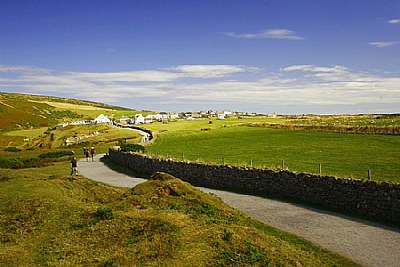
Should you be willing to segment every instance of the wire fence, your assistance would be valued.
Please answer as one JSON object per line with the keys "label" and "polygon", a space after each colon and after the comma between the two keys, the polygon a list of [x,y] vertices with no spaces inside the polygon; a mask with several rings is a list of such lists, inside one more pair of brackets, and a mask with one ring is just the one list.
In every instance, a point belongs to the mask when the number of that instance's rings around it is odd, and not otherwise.
{"label": "wire fence", "polygon": [[[374,174],[378,180],[392,180],[397,177],[400,172],[399,166],[395,164],[390,170],[380,170],[379,166],[375,166],[372,163],[372,168],[366,164],[362,166],[358,165],[354,165],[350,162],[319,162],[308,160],[288,160],[284,159],[276,160],[269,159],[267,155],[264,159],[255,159],[249,158],[241,160],[237,160],[237,157],[232,157],[221,154],[217,156],[205,154],[189,152],[169,152],[154,150],[146,150],[145,154],[154,158],[163,159],[170,159],[175,161],[190,162],[206,164],[227,165],[236,167],[240,167],[264,169],[284,170],[322,175],[342,177],[361,179],[371,180]],[[382,177],[381,173],[385,173],[384,176],[389,176],[389,179],[386,177]]]}

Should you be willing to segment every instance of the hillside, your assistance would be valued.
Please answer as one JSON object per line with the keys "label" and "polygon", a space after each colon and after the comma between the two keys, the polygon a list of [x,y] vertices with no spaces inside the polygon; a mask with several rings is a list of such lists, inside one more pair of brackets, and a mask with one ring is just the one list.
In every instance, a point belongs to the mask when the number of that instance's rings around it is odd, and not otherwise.
{"label": "hillside", "polygon": [[21,94],[4,93],[0,93],[0,140],[0,155],[12,157],[21,156],[20,154],[10,153],[5,153],[4,149],[24,150],[24,157],[28,154],[38,155],[39,153],[29,152],[26,150],[65,148],[67,139],[73,141],[68,147],[76,145],[80,148],[84,146],[100,145],[100,151],[105,152],[109,145],[113,145],[118,141],[128,139],[132,142],[140,142],[139,135],[135,132],[119,129],[111,128],[104,124],[94,125],[85,125],[69,126],[59,130],[55,130],[55,126],[62,122],[70,122],[85,119],[92,119],[101,114],[116,118],[126,115],[131,115],[139,112],[145,114],[149,111],[138,111],[94,102],[65,98],[60,98],[48,96],[41,96]]}
{"label": "hillside", "polygon": [[75,179],[66,175],[67,163],[59,163],[47,168],[8,171],[0,169],[0,252],[0,265],[7,266],[211,266],[357,266],[348,260],[321,249],[298,237],[285,233],[252,220],[240,212],[226,205],[216,196],[204,193],[184,182],[166,174],[158,173],[147,182],[139,185],[132,189],[116,188],[91,181],[81,177]]}
{"label": "hillside", "polygon": [[63,121],[70,121],[83,118],[91,118],[102,113],[106,115],[117,115],[126,113],[131,114],[135,112],[134,110],[93,102],[66,98],[62,98],[47,96],[41,96],[22,94],[4,93],[0,91],[0,118],[1,116],[0,125],[1,131],[5,131],[21,129],[26,129],[40,127],[52,127]]}

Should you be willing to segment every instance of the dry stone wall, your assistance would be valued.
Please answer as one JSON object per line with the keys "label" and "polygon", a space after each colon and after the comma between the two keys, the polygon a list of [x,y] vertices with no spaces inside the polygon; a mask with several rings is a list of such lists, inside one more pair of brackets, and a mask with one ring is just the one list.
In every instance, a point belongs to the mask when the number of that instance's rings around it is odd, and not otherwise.
{"label": "dry stone wall", "polygon": [[154,158],[140,154],[119,151],[114,149],[109,149],[109,159],[114,162],[128,167],[144,174],[151,174],[157,171],[165,172],[190,183],[195,186],[238,191],[258,195],[269,194],[292,198],[341,210],[392,221],[400,222],[400,184],[370,181],[364,181],[347,178],[339,178],[331,176],[324,176],[281,170],[261,169],[229,166],[225,165],[212,165],[200,163],[184,162],[178,162],[171,160]]}

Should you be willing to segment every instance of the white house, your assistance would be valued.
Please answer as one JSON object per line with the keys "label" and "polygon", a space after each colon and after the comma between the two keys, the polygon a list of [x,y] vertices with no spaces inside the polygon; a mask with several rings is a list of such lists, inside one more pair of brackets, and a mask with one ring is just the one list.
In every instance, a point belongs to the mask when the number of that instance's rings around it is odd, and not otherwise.
{"label": "white house", "polygon": [[166,112],[160,112],[161,117],[164,121],[164,119],[169,119],[169,114]]}
{"label": "white house", "polygon": [[225,117],[233,116],[231,115],[233,114],[232,111],[228,110],[224,110],[223,112]]}
{"label": "white house", "polygon": [[69,124],[72,125],[81,125],[93,123],[92,122],[91,120],[80,120],[78,121],[74,121]]}
{"label": "white house", "polygon": [[145,120],[142,114],[136,114],[134,117],[134,124],[141,124],[145,123]]}
{"label": "white house", "polygon": [[170,112],[169,115],[170,118],[173,119],[178,119],[179,118],[179,114],[176,112]]}
{"label": "white house", "polygon": [[224,113],[219,113],[217,116],[218,120],[222,120],[226,118],[225,117]]}
{"label": "white house", "polygon": [[68,126],[68,123],[60,123],[62,124],[58,124],[56,127],[56,129],[60,129],[65,127]]}
{"label": "white house", "polygon": [[195,118],[200,118],[201,116],[200,112],[192,112],[192,117]]}
{"label": "white house", "polygon": [[95,122],[93,123],[109,123],[111,122],[110,119],[102,114],[100,114],[100,115],[96,117],[93,121]]}
{"label": "white house", "polygon": [[149,114],[144,118],[146,123],[149,123],[155,121],[160,121],[162,120],[162,116],[159,114]]}

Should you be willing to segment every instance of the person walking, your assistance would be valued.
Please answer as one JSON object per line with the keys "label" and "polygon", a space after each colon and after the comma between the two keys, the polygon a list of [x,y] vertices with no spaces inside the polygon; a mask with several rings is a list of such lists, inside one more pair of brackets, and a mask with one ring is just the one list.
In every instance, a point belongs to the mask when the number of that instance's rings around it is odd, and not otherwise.
{"label": "person walking", "polygon": [[89,151],[85,146],[84,148],[83,151],[84,149],[84,154],[86,158],[87,163],[89,160]]}
{"label": "person walking", "polygon": [[75,155],[71,161],[71,171],[70,175],[72,176],[75,171],[76,176],[78,176],[78,163],[76,158]]}
{"label": "person walking", "polygon": [[90,151],[91,157],[93,162],[94,160],[94,156],[96,152],[95,153],[95,148],[93,147],[92,146]]}

